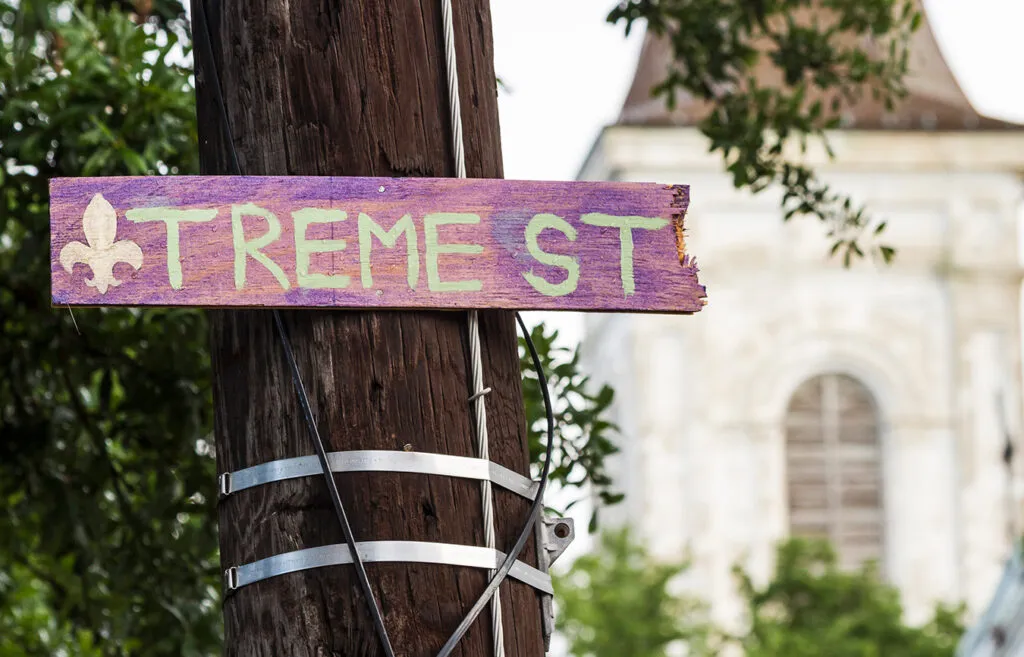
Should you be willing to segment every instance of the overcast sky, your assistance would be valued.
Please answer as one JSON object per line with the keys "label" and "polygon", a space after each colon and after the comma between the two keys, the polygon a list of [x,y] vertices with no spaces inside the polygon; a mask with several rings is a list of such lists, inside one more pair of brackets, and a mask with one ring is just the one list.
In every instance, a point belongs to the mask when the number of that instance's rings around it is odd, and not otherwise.
{"label": "overcast sky", "polygon": [[[604,17],[616,3],[605,0],[492,0],[496,72],[511,89],[499,97],[506,178],[551,179],[573,179],[600,128],[615,119],[632,76],[640,44],[640,33],[624,39],[622,27],[607,24]],[[983,114],[1024,121],[1024,0],[925,0],[929,19],[949,64],[969,98]]]}

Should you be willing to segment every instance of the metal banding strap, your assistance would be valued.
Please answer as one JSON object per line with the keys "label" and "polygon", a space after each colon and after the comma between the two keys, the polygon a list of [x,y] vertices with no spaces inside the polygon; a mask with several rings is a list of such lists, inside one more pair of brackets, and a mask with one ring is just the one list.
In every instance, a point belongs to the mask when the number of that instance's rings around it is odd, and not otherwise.
{"label": "metal banding strap", "polygon": [[[402,472],[448,476],[478,480],[487,480],[512,492],[531,500],[536,496],[537,483],[528,478],[498,464],[483,459],[431,453],[378,450],[332,452],[327,454],[331,470],[336,473],[355,472]],[[273,482],[323,474],[317,457],[312,455],[268,462],[229,473],[223,473],[220,477],[220,493],[222,497],[238,491]]]}
{"label": "metal banding strap", "polygon": [[[454,544],[410,541],[368,541],[356,543],[356,548],[364,562],[389,562],[428,563],[470,567],[493,570],[498,567],[506,555],[499,551],[484,547]],[[229,593],[244,586],[279,575],[328,566],[352,564],[351,552],[346,544],[335,544],[284,553],[225,570],[225,587]],[[510,576],[548,595],[553,594],[550,575],[517,560],[509,572]]]}

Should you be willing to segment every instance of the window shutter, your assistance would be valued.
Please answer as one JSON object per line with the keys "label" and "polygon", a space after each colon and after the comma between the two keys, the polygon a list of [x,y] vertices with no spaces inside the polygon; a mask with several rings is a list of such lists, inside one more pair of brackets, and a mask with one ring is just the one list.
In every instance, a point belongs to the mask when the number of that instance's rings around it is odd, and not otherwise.
{"label": "window shutter", "polygon": [[870,392],[854,378],[841,374],[826,374],[808,380],[795,391],[789,405],[785,423],[790,530],[793,536],[824,538],[831,540],[844,567],[855,568],[872,559],[882,565],[884,538],[883,490],[879,419],[875,402]]}

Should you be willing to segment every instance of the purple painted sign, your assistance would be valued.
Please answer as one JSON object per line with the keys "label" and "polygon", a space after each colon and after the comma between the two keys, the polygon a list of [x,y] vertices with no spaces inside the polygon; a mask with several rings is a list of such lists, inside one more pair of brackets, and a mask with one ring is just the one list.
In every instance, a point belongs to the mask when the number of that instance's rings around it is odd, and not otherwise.
{"label": "purple painted sign", "polygon": [[50,188],[52,299],[54,305],[303,307],[594,310],[637,312],[693,313],[703,308],[705,293],[692,258],[685,253],[683,222],[689,199],[687,186],[608,182],[540,182],[480,179],[179,176],[51,179]]}

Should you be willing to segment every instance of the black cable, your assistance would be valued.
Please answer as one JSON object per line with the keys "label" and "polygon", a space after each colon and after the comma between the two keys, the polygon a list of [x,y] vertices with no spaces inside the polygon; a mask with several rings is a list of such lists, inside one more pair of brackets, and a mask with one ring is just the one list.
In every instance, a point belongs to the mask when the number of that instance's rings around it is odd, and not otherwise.
{"label": "black cable", "polygon": [[[223,127],[231,162],[231,168],[236,175],[242,175],[233,140],[233,136],[219,79],[219,71],[217,67],[212,48],[212,38],[208,23],[208,17],[204,0],[195,0],[199,10],[195,13],[201,24],[203,39],[194,41],[199,46],[206,61],[212,78],[210,86],[213,90],[215,100],[220,116],[220,120]],[[195,29],[192,34],[195,36]]]}
{"label": "black cable", "polygon": [[373,611],[372,616],[375,627],[387,657],[395,657],[384,623],[383,618],[369,582],[363,561],[356,547],[356,541],[338,491],[330,466],[323,442],[318,430],[292,349],[279,312],[275,309],[273,313],[278,332],[290,367],[294,385],[297,391],[308,429],[315,446],[334,509],[353,559],[361,589]]}
{"label": "black cable", "polygon": [[[395,656],[381,613],[371,587],[362,558],[356,547],[356,541],[333,476],[322,439],[319,433],[292,349],[279,310],[273,309],[273,316],[283,349],[291,371],[292,378],[303,412],[308,431],[316,449],[334,510],[340,524],[356,570],[359,584],[371,613],[376,632],[387,657]],[[241,171],[219,79],[219,74],[212,50],[212,39],[204,0],[196,0],[197,10],[196,15],[201,25],[200,49],[207,62],[216,102],[218,106],[231,160],[231,166],[237,175],[241,175]]]}
{"label": "black cable", "polygon": [[[475,620],[481,614],[504,580],[522,551],[542,511],[543,497],[548,481],[554,442],[554,415],[546,378],[540,358],[526,326],[520,314],[516,311],[515,316],[521,330],[536,371],[544,402],[547,427],[547,444],[545,450],[545,459],[536,495],[531,505],[527,520],[515,544],[489,582],[485,589],[440,651],[436,657],[449,657],[458,643]],[[537,544],[536,549],[540,551],[544,547]]]}

